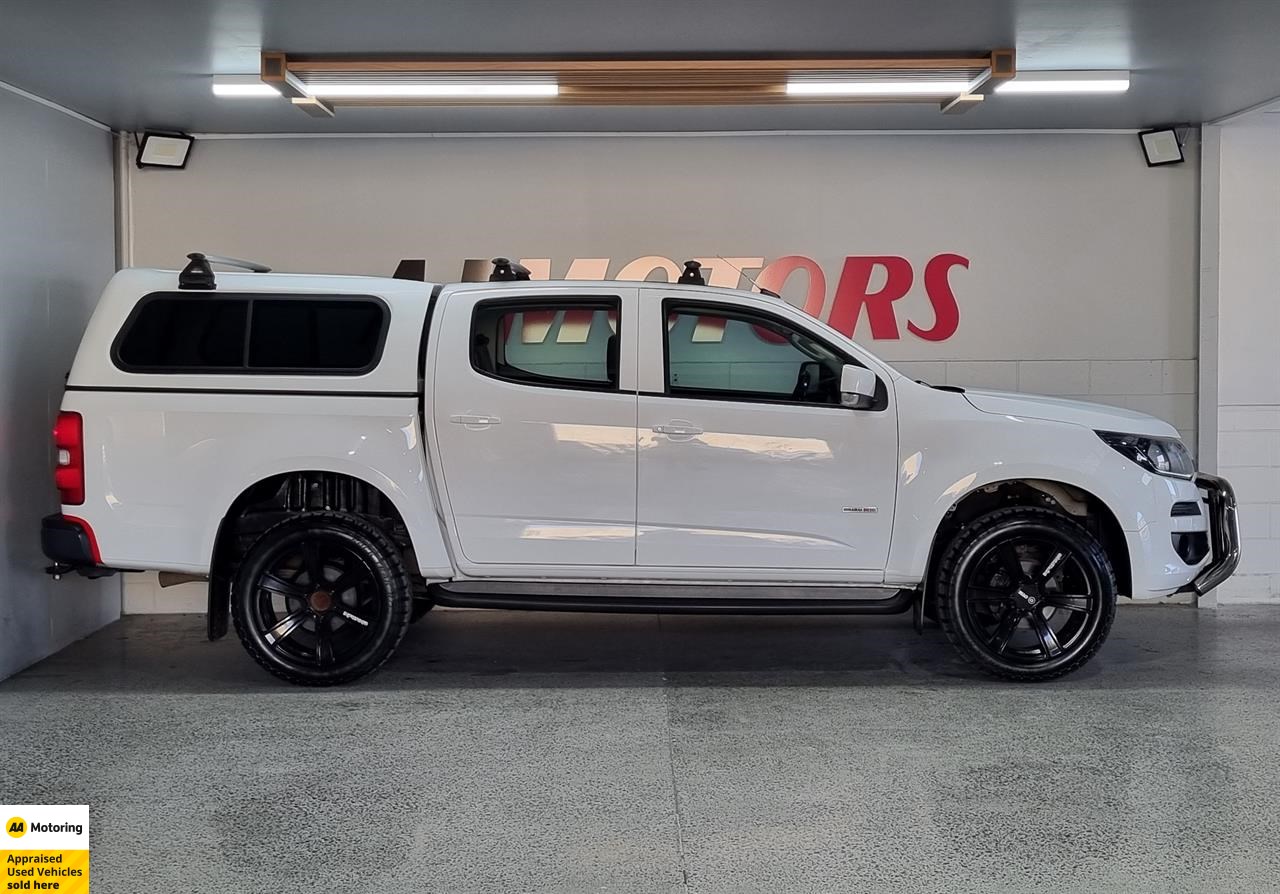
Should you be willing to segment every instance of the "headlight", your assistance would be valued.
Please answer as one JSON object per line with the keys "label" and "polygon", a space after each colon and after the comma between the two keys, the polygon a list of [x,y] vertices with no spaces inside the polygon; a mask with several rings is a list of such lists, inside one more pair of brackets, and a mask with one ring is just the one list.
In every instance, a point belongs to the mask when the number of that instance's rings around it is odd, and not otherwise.
{"label": "headlight", "polygon": [[1098,436],[1111,447],[1149,471],[1166,476],[1189,479],[1195,475],[1195,463],[1181,440],[1174,438],[1160,438],[1106,431],[1097,431]]}

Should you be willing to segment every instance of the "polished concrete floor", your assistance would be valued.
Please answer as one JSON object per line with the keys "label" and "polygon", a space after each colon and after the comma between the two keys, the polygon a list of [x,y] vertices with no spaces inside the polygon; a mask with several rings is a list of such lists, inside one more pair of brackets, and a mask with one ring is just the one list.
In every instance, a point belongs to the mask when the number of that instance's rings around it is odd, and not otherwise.
{"label": "polished concrete floor", "polygon": [[823,892],[931,891],[1247,892],[1280,891],[1280,610],[1122,608],[1110,641],[1091,665],[1065,681],[1035,686],[1003,684],[968,671],[935,627],[918,637],[905,618],[732,618],[437,611],[412,628],[398,656],[375,677],[339,690],[305,690],[276,683],[247,658],[234,638],[208,644],[198,616],[128,617],[0,685],[0,801],[91,804],[94,892]]}

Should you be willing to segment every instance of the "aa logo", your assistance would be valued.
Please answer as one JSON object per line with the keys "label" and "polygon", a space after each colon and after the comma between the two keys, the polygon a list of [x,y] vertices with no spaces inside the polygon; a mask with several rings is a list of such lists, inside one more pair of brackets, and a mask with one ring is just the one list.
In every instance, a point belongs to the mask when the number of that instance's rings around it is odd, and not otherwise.
{"label": "aa logo", "polygon": [[24,818],[19,817],[13,817],[6,822],[6,830],[9,836],[15,838],[20,838],[26,834],[27,828]]}

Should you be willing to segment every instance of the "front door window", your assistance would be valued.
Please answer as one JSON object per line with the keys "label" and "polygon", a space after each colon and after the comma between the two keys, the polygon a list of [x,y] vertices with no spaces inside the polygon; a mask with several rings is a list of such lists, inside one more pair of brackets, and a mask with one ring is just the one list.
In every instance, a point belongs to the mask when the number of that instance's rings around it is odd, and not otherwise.
{"label": "front door window", "polygon": [[774,318],[742,312],[673,307],[668,310],[666,346],[668,395],[839,406],[841,370],[845,360],[813,337]]}

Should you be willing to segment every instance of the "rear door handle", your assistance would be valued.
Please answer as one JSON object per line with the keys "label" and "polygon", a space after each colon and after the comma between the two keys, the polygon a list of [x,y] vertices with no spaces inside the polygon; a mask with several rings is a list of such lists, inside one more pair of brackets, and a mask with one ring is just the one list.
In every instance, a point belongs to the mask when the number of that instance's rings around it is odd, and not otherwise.
{"label": "rear door handle", "polygon": [[702,428],[684,420],[673,420],[666,424],[652,426],[653,432],[674,437],[690,438],[705,433]]}
{"label": "rear door handle", "polygon": [[500,424],[501,420],[499,417],[480,414],[459,414],[450,416],[451,423],[464,425],[470,429],[485,428],[493,425]]}

